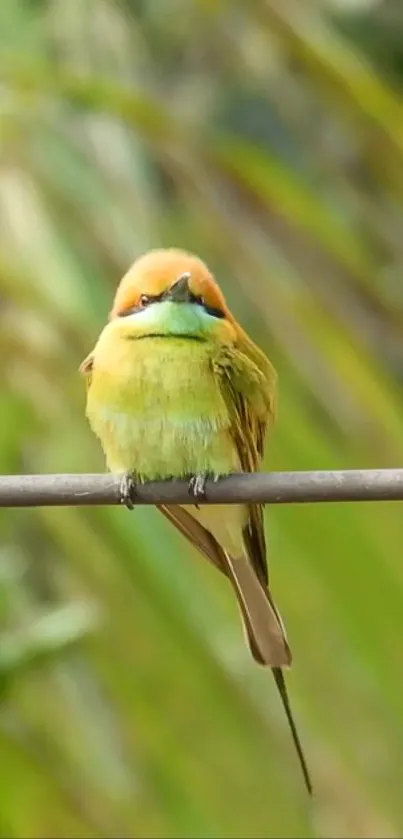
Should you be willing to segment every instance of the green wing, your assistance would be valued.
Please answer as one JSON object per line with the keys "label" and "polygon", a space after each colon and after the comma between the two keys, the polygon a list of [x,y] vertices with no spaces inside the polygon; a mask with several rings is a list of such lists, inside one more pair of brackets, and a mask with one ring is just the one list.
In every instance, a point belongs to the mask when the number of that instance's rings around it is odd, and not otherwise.
{"label": "green wing", "polygon": [[85,377],[87,389],[89,388],[91,384],[94,361],[93,353],[92,352],[84,359],[79,368],[79,372],[81,372]]}
{"label": "green wing", "polygon": [[[214,372],[218,379],[231,417],[231,430],[239,455],[242,470],[246,472],[254,472],[260,469],[268,427],[274,421],[276,410],[276,373],[265,355],[254,345],[247,344],[245,348],[223,348],[213,363]],[[262,585],[268,586],[268,575],[263,517],[263,506],[259,504],[249,505],[249,520],[244,532],[245,543],[249,558]]]}

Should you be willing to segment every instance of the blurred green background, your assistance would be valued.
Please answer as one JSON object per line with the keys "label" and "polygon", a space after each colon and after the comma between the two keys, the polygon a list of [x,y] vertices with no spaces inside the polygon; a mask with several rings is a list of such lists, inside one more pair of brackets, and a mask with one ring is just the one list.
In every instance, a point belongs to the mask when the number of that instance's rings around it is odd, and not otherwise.
{"label": "blurred green background", "polygon": [[[2,0],[0,7],[0,411],[0,471],[7,473],[103,471],[104,458],[84,418],[85,388],[77,369],[105,322],[117,282],[133,260],[150,247],[174,245],[196,251],[215,272],[237,317],[269,354],[279,372],[280,414],[268,447],[266,468],[287,470],[401,466],[403,443],[403,3],[394,1],[256,0],[252,3],[197,0]],[[295,655],[288,683],[317,794],[311,808],[272,679],[250,661],[229,587],[154,510],[80,509],[3,510],[0,519],[0,837],[337,837],[398,837],[403,835],[403,506],[375,503],[271,507],[266,513],[273,584]]]}

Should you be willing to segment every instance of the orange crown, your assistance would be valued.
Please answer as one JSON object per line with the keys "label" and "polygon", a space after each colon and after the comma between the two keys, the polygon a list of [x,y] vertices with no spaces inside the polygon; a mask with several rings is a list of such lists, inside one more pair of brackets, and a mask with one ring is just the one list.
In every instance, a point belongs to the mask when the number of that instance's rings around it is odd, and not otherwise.
{"label": "orange crown", "polygon": [[142,295],[158,296],[168,289],[185,273],[190,273],[189,289],[195,296],[203,298],[207,306],[219,309],[232,321],[231,316],[222,293],[217,283],[205,264],[196,256],[181,250],[172,248],[166,249],[152,250],[137,259],[122,279],[118,287],[110,315],[111,319],[137,305]]}

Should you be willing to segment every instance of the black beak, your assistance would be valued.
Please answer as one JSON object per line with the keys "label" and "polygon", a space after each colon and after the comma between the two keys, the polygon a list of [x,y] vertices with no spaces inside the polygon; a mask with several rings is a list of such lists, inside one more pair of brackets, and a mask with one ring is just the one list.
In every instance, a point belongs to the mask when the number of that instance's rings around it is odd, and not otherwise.
{"label": "black beak", "polygon": [[176,282],[171,287],[163,296],[163,299],[178,303],[191,302],[192,296],[189,286],[189,281],[192,275],[188,272],[180,276]]}

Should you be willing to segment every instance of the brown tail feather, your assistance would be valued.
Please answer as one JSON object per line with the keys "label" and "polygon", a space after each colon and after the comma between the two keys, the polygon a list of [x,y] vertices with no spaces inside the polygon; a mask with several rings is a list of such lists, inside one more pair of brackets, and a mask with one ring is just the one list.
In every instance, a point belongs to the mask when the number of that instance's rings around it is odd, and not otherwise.
{"label": "brown tail feather", "polygon": [[277,686],[289,725],[293,741],[299,760],[308,793],[312,796],[313,789],[309,771],[305,756],[292,713],[283,672],[280,668],[272,668],[272,672]]}
{"label": "brown tail feather", "polygon": [[[259,581],[254,571],[245,558],[234,560],[219,546],[214,537],[185,511],[180,508],[160,507],[162,513],[221,571],[229,578],[233,586],[240,608],[252,656],[259,664],[271,667],[289,725],[294,744],[299,760],[308,792],[312,795],[312,786],[306,761],[292,714],[284,677],[281,667],[291,665],[291,655],[282,621],[269,592]],[[262,628],[262,621],[269,624]]]}
{"label": "brown tail feather", "polygon": [[223,550],[227,573],[233,585],[242,614],[252,654],[259,663],[274,667],[290,666],[291,661],[291,652],[281,623],[266,591],[259,581],[253,569],[244,557],[233,559]]}

